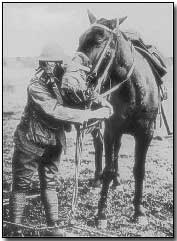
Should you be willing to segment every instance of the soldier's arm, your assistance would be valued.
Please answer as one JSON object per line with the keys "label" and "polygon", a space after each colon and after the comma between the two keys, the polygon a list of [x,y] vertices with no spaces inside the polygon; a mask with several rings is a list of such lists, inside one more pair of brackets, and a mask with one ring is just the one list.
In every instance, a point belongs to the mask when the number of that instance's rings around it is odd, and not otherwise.
{"label": "soldier's arm", "polygon": [[113,114],[113,110],[106,105],[108,107],[103,107],[97,110],[92,111],[90,110],[84,110],[69,108],[62,105],[64,104],[58,102],[50,93],[47,88],[44,84],[39,83],[39,81],[36,81],[29,85],[28,90],[29,95],[33,102],[36,109],[43,112],[47,115],[54,118],[54,119],[71,122],[72,123],[78,123],[83,124],[84,121],[88,121],[90,119],[103,119],[108,118]]}
{"label": "soldier's arm", "polygon": [[49,92],[45,85],[42,84],[37,81],[34,82],[28,86],[28,93],[34,105],[34,107],[37,111],[41,111],[47,115],[54,118],[58,120],[66,121],[74,123],[83,123],[83,121],[87,121],[88,119],[93,118],[93,111],[87,110],[74,109],[66,107],[63,106],[62,103],[58,103],[58,102]]}

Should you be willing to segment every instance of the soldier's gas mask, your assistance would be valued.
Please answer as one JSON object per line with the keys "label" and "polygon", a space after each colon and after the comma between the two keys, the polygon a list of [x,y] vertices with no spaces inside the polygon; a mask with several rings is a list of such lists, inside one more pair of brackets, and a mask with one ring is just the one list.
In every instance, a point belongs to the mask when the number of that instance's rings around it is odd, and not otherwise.
{"label": "soldier's gas mask", "polygon": [[60,83],[63,75],[64,74],[64,70],[62,66],[63,61],[51,60],[39,60],[39,66],[37,70],[36,69],[36,74],[40,73],[41,71],[42,73],[44,78],[46,79],[47,83],[51,81],[53,77],[54,78],[59,82],[57,83]]}

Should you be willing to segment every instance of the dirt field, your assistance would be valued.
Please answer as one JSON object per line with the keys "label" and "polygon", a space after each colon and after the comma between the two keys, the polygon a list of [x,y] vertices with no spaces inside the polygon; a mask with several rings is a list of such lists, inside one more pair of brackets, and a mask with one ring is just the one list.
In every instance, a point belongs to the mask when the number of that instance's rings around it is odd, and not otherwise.
{"label": "dirt field", "polygon": [[[109,193],[107,214],[108,212],[108,226],[107,230],[118,237],[173,237],[173,137],[167,137],[163,126],[162,130],[157,130],[156,134],[162,132],[165,137],[161,140],[153,140],[148,151],[146,163],[146,177],[144,183],[143,205],[146,211],[148,223],[143,223],[135,224],[130,222],[131,215],[133,214],[133,208],[132,204],[134,188],[133,168],[134,160],[134,141],[132,137],[127,135],[123,136],[121,149],[119,155],[119,164],[121,180],[121,185],[115,190],[110,189]],[[11,173],[11,158],[13,151],[13,133],[16,126],[19,121],[21,113],[25,104],[26,92],[25,87],[33,70],[27,68],[16,67],[14,68],[5,68],[4,73],[4,98],[3,133],[3,184],[4,198],[8,198],[12,180]],[[80,169],[79,182],[78,207],[76,214],[76,218],[77,224],[92,225],[97,208],[97,204],[99,196],[99,189],[94,189],[89,187],[89,179],[93,177],[94,173],[94,151],[91,136],[88,135],[85,142]],[[60,171],[58,178],[59,212],[60,217],[66,217],[71,208],[71,204],[74,175],[74,171],[75,131],[73,129],[72,133],[67,134],[67,153],[62,155]],[[25,213],[26,213],[25,223],[33,225],[38,225],[45,224],[44,214],[39,198],[28,202]],[[169,77],[169,101],[165,104],[168,112],[168,117],[172,127],[172,76],[170,71]],[[39,185],[37,175],[35,176],[29,193],[37,193],[39,189]],[[86,237],[89,236],[100,236],[87,231],[72,231],[78,236]],[[4,209],[4,220],[8,220],[8,205]],[[32,235],[28,231],[24,231],[24,235]],[[71,231],[68,227],[67,231]]]}

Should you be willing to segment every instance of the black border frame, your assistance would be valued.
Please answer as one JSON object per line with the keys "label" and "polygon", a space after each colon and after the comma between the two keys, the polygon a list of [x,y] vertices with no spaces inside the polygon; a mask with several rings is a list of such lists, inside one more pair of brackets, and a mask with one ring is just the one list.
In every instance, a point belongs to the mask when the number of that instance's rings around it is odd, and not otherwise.
{"label": "black border frame", "polygon": [[[176,54],[175,43],[175,24],[177,21],[174,20],[176,20],[175,11],[175,3],[174,1],[170,2],[166,1],[168,2],[2,2],[2,87],[2,117],[2,201],[3,199],[3,5],[5,5],[5,3],[11,4],[26,3],[31,3],[35,4],[36,3],[40,4],[49,3],[51,4],[56,3],[62,4],[75,3],[93,3],[91,4],[98,3],[102,4],[107,3],[118,3],[116,4],[122,3],[126,4],[133,3],[144,4],[148,3],[153,4],[153,3],[166,4],[172,4],[173,6],[173,130],[174,134],[173,139],[173,208],[174,206],[173,213],[173,237],[164,237],[166,238],[158,237],[126,237],[128,238],[121,237],[117,237],[115,238],[130,239],[137,239],[135,238],[142,239],[162,239],[160,240],[166,239],[170,239],[175,240],[176,236],[176,232],[175,228],[176,220],[175,197],[175,184],[176,178],[174,172],[176,169],[175,155],[176,139],[175,125],[176,121],[176,110],[175,112],[176,97],[175,93],[176,87],[176,83],[175,81],[176,77],[175,73],[176,74],[174,66],[174,63],[176,63],[176,59],[175,52]],[[17,237],[19,238],[13,237],[4,237],[3,234],[3,224],[2,226],[2,238],[11,239],[17,240],[22,239],[22,237]],[[47,239],[43,237],[23,237],[23,238],[28,239],[42,239],[40,238]],[[59,238],[57,237],[50,237],[52,238],[47,238],[48,239]],[[2,213],[2,225],[3,223],[3,211]],[[81,239],[78,237],[70,237],[72,238]],[[2,212],[3,210],[3,200],[2,202]],[[87,239],[87,237],[83,237],[82,239]],[[98,237],[92,237],[95,238],[100,238]],[[106,237],[101,237],[104,238],[108,238]],[[113,238],[109,238],[107,239],[111,239]]]}

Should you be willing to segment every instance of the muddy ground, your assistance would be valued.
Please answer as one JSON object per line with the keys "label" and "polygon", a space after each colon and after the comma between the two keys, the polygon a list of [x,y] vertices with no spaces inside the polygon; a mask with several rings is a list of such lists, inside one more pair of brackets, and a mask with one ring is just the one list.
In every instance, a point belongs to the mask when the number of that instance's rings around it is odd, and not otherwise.
{"label": "muddy ground", "polygon": [[[107,213],[108,217],[108,226],[106,231],[118,237],[173,237],[173,136],[168,137],[164,131],[162,140],[153,140],[148,151],[146,163],[146,175],[144,183],[143,205],[145,209],[147,217],[147,222],[135,223],[131,223],[130,219],[133,212],[133,208],[132,204],[134,189],[133,167],[134,161],[134,139],[130,136],[124,135],[122,141],[122,146],[119,155],[119,164],[121,184],[116,190],[110,189],[109,193]],[[26,93],[24,90],[27,82],[21,82],[31,74],[31,70],[24,69],[23,71],[15,69],[11,71],[7,71],[8,75],[5,75],[4,88],[4,104],[3,127],[3,185],[4,199],[8,198],[12,183],[11,160],[13,152],[13,132],[18,122],[25,103]],[[89,225],[89,227],[94,227],[94,216],[96,213],[100,189],[94,189],[89,186],[89,179],[94,177],[94,150],[91,137],[89,134],[86,138],[81,161],[79,179],[78,205],[75,217],[76,223],[80,225]],[[67,134],[67,153],[62,155],[57,185],[59,201],[59,215],[61,218],[66,217],[71,208],[71,203],[74,180],[74,171],[75,133],[74,128],[71,133]],[[45,221],[43,209],[40,202],[40,198],[38,196],[36,199],[28,201],[25,212],[26,216],[24,222],[29,225],[45,225]],[[77,236],[85,237],[96,236],[101,236],[101,234],[80,230],[74,230],[70,228],[66,228],[67,231],[73,233]],[[39,189],[38,177],[35,173],[31,187],[30,194],[38,193]],[[8,220],[8,212],[9,208],[7,204],[4,208],[4,220]],[[23,231],[24,235],[35,235],[34,233],[24,229]],[[172,108],[172,102],[168,105]]]}

